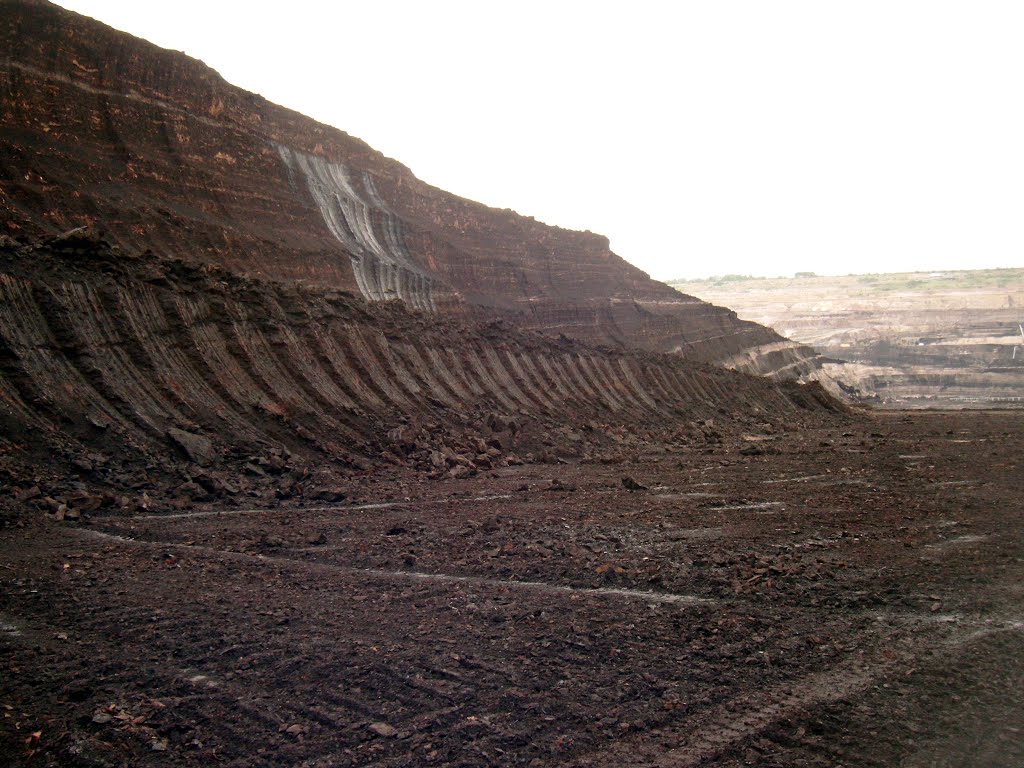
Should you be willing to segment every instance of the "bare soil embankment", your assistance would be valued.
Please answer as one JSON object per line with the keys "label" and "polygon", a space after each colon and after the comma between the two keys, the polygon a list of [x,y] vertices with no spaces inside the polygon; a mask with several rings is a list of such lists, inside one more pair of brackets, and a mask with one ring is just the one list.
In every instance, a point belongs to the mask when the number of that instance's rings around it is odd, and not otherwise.
{"label": "bare soil embankment", "polygon": [[608,348],[521,331],[500,322],[479,323],[409,310],[403,302],[371,302],[344,292],[238,277],[223,269],[125,252],[86,232],[36,244],[0,243],[0,476],[9,492],[38,507],[77,515],[108,507],[157,509],[218,502],[237,506],[293,498],[333,500],[355,478],[389,467],[414,467],[426,476],[462,476],[497,467],[574,457],[592,460],[617,456],[643,440],[702,445],[746,430],[835,421],[841,408],[818,388],[763,379],[681,360],[678,356]]}

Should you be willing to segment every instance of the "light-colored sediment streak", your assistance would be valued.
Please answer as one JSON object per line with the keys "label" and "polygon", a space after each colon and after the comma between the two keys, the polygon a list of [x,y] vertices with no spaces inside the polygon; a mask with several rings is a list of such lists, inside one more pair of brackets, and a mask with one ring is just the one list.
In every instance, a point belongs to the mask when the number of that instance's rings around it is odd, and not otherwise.
{"label": "light-colored sediment streak", "polygon": [[711,605],[718,603],[714,599],[691,595],[607,587],[582,587],[533,581],[500,580],[481,576],[352,567],[286,557],[225,550],[214,547],[170,541],[135,539],[128,536],[91,529],[75,529],[69,532],[79,538],[104,539],[126,545],[170,550],[177,549],[200,555],[226,558],[301,569],[351,574],[388,580],[425,581],[454,584],[464,584],[478,587],[565,595],[571,598],[592,597],[604,597],[689,606]]}
{"label": "light-colored sediment streak", "polygon": [[276,149],[287,167],[290,178],[302,177],[329,230],[350,254],[355,278],[362,295],[372,301],[400,299],[422,311],[435,311],[431,278],[416,264],[405,245],[400,221],[387,207],[379,195],[370,175],[363,172],[357,181],[343,164],[297,151],[287,146],[277,145]]}

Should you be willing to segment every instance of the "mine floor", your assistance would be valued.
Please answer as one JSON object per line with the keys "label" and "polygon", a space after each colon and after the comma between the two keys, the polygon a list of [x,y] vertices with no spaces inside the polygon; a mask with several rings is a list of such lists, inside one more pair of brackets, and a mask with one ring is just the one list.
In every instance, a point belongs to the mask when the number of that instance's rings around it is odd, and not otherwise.
{"label": "mine floor", "polygon": [[345,503],[302,508],[203,510],[161,515],[99,516],[72,524],[29,511],[0,533],[0,759],[6,765],[408,766],[413,765],[740,766],[1024,766],[1024,536],[1021,474],[1024,412],[956,412],[873,415],[830,430],[800,430],[712,451],[647,452],[616,464],[542,464],[500,469],[462,480],[432,480],[396,470]]}

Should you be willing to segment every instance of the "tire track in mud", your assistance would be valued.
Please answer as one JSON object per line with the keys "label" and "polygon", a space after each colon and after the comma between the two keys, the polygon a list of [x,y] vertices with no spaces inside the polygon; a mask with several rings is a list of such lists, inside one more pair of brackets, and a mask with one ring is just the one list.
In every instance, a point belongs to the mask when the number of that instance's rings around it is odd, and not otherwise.
{"label": "tire track in mud", "polygon": [[[101,676],[124,686],[130,701],[139,690],[166,703],[176,722],[200,729],[204,743],[221,746],[227,765],[245,765],[258,748],[272,746],[276,760],[289,764],[331,759],[349,765],[409,764],[406,738],[386,742],[390,755],[344,756],[374,743],[367,725],[383,721],[403,730],[428,731],[465,760],[473,756],[462,743],[507,751],[529,743],[531,738],[556,739],[560,723],[518,703],[505,692],[518,686],[516,696],[558,701],[525,687],[533,667],[516,657],[525,652],[504,637],[503,628],[480,616],[473,630],[490,651],[479,656],[458,645],[424,645],[381,632],[377,601],[352,600],[347,586],[366,582],[366,572],[354,569],[339,584],[322,575],[340,570],[310,569],[307,564],[209,550],[213,557],[190,557],[201,549],[120,539],[82,529],[64,529],[71,535],[53,543],[69,563],[92,562],[86,551],[79,560],[68,539],[80,538],[100,548],[136,590],[126,602],[118,597],[121,580],[90,596],[76,589],[60,590],[61,614],[84,612],[85,622],[44,627],[59,657],[50,662],[53,675],[74,669],[82,654],[107,660]],[[413,593],[388,614],[395,627],[411,620],[405,611],[424,601],[433,608],[419,620],[460,626],[463,618],[444,619],[451,609],[487,598],[550,610],[549,585],[527,585],[521,603],[504,582],[472,582],[463,590],[461,580],[427,578],[382,572],[383,579],[403,579]],[[651,595],[602,591],[559,612],[620,610],[627,599],[630,610],[646,614]],[[319,594],[307,620],[291,621],[294,628],[285,634],[274,617],[263,619],[312,587]],[[188,586],[189,596],[163,604],[130,605],[169,579]],[[552,675],[564,664],[585,664],[585,647],[571,644],[540,666]],[[408,588],[370,580],[369,592],[382,595],[386,604]],[[225,553],[249,565],[262,561],[271,571],[225,564]],[[294,722],[310,729],[300,740],[281,733]],[[122,644],[143,649],[134,661],[117,652]],[[164,565],[169,553],[178,555],[186,571]],[[53,642],[56,631],[71,630],[71,641]],[[510,701],[524,716],[510,718],[505,703]],[[148,549],[144,554],[128,555],[130,545]],[[245,616],[240,625],[224,621],[227,616]],[[540,629],[535,638],[544,642],[553,637]],[[103,607],[104,596],[119,604]],[[607,694],[602,682],[594,693]],[[572,600],[575,592],[559,590]]]}
{"label": "tire track in mud", "polygon": [[[273,508],[262,507],[258,508],[219,510],[221,509],[176,513],[144,514],[119,519],[126,521],[153,521],[197,518],[261,514],[268,514],[281,511]],[[298,508],[294,511],[302,513],[311,512],[344,510],[346,512],[376,509],[399,508],[413,506],[413,502],[401,501],[374,502],[343,507],[336,505],[311,506]],[[489,494],[466,499],[473,502],[510,499],[512,494]],[[416,501],[415,505],[435,504],[440,505],[449,504],[451,499],[431,499]]]}
{"label": "tire track in mud", "polygon": [[[790,680],[734,698],[707,711],[661,729],[655,737],[646,733],[643,740],[625,739],[601,750],[600,754],[591,754],[564,763],[567,767],[586,768],[629,765],[638,768],[688,768],[704,764],[782,721],[802,718],[806,711],[848,700],[902,671],[912,668],[921,651],[929,647],[949,656],[964,652],[964,646],[998,633],[1024,632],[1024,621],[1007,620],[975,630],[973,623],[967,623],[942,644],[923,636],[915,646],[897,653],[888,650],[885,658],[870,659],[856,658],[845,660],[831,669]],[[650,747],[652,741],[659,741],[659,747]]]}
{"label": "tire track in mud", "polygon": [[[654,733],[645,733],[644,740],[617,740],[597,753],[571,759],[562,764],[573,766],[647,766],[651,768],[676,768],[699,765],[712,760],[782,721],[805,718],[807,712],[852,698],[911,666],[922,650],[936,648],[937,644],[931,635],[923,635],[920,641],[896,654],[889,652],[885,658],[851,658],[833,668],[738,696],[676,724],[660,728]],[[577,590],[539,583],[511,583],[494,580],[372,569],[352,569],[326,566],[332,570],[344,570],[386,579],[421,580],[442,584],[463,584],[505,591],[511,588],[552,593],[590,595],[597,597],[621,597],[654,602],[650,594],[624,590]],[[937,647],[953,654],[963,651],[964,646],[996,632],[1022,632],[1024,623],[1012,621],[993,625],[967,622]],[[295,561],[288,558],[241,555],[245,559],[315,568],[324,566]],[[133,544],[169,549],[180,545],[124,540]],[[210,548],[211,555],[236,557],[240,555]],[[920,621],[934,624],[934,616],[924,615]],[[314,720],[318,713],[302,711],[304,717]],[[90,536],[97,531],[80,531]],[[654,739],[660,745],[650,746]],[[684,596],[685,604],[693,604]]]}
{"label": "tire track in mud", "polygon": [[615,766],[628,765],[647,768],[687,768],[701,764],[779,721],[810,707],[844,699],[866,688],[884,673],[884,669],[865,666],[852,661],[834,669],[742,696],[688,719],[684,723],[663,729],[658,739],[663,743],[679,740],[679,744],[656,756],[652,755],[650,749],[631,741],[619,742],[604,750],[596,758],[570,762],[571,766]]}
{"label": "tire track in mud", "polygon": [[412,581],[423,581],[457,585],[463,584],[512,591],[516,590],[584,597],[610,597],[677,605],[694,606],[715,604],[719,601],[696,596],[615,588],[586,588],[532,581],[501,580],[469,575],[460,575],[414,571],[398,571],[345,566],[271,555],[245,553],[201,545],[134,538],[85,528],[73,531],[73,535],[83,538],[95,538],[126,545],[168,550],[181,549],[203,555],[271,565],[282,565],[299,569],[353,574],[387,580]]}

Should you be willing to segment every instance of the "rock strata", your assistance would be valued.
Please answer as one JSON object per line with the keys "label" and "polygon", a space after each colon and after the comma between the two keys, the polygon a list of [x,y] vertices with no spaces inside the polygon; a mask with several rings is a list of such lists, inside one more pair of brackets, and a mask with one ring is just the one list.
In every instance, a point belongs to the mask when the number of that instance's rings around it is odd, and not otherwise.
{"label": "rock strata", "polygon": [[30,245],[0,244],[0,481],[8,496],[52,513],[90,514],[100,507],[160,511],[203,503],[341,502],[351,494],[351,480],[388,467],[457,479],[528,462],[558,464],[568,459],[612,462],[652,438],[706,449],[724,433],[735,437],[763,425],[817,423],[835,418],[836,403],[814,386],[770,381],[665,354],[604,348],[566,338],[556,339],[511,327],[412,311],[399,302],[370,303],[338,290],[250,279],[216,268],[128,252],[85,233]]}
{"label": "rock strata", "polygon": [[713,362],[732,360],[735,368],[797,379],[818,367],[814,353],[757,324],[739,320],[733,312],[672,291],[613,253],[605,236],[556,228],[506,210],[493,209],[436,189],[357,139],[228,84],[212,69],[180,53],[167,51],[41,0],[5,0],[0,28],[0,147],[1,226],[10,235],[49,236],[81,226],[100,227],[112,242],[127,249],[215,264],[243,274],[352,291],[372,301],[397,299],[418,310],[484,319],[501,317],[525,327],[600,343],[679,353],[690,359]]}

